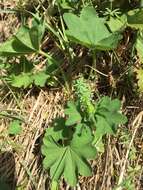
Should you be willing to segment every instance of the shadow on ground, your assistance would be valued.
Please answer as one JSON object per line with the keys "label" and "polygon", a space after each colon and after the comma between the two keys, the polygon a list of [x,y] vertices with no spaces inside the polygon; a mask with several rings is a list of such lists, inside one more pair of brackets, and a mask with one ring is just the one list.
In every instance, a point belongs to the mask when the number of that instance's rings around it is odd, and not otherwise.
{"label": "shadow on ground", "polygon": [[16,188],[16,176],[15,165],[15,161],[13,153],[9,152],[4,152],[0,153],[0,190],[15,190]]}

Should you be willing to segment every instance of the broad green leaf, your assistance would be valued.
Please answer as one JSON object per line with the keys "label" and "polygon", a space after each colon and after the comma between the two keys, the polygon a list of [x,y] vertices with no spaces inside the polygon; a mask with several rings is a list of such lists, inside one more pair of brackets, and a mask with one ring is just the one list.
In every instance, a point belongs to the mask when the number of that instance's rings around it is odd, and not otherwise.
{"label": "broad green leaf", "polygon": [[7,41],[2,44],[1,43],[0,50],[0,55],[3,56],[11,56],[22,55],[31,53],[35,52],[35,50],[33,46],[30,38],[29,33],[30,30],[26,27],[22,26],[19,30],[17,34],[13,36],[10,40]]}
{"label": "broad green leaf", "polygon": [[41,30],[38,28],[43,26],[36,24],[38,25],[35,25],[30,28],[26,26],[22,26],[18,31],[17,34],[12,37],[12,38],[0,45],[0,56],[14,56],[27,54],[34,53],[34,52],[37,53],[39,49],[41,38]]}
{"label": "broad green leaf", "polygon": [[101,152],[105,149],[104,148],[102,140],[103,136],[107,134],[114,134],[114,132],[112,128],[112,125],[109,124],[104,117],[100,116],[97,115],[96,118],[96,131],[94,133],[94,138],[93,143],[98,151]]}
{"label": "broad green leaf", "polygon": [[14,56],[27,54],[35,52],[34,51],[23,44],[14,36],[13,38],[7,41],[0,45],[0,56]]}
{"label": "broad green leaf", "polygon": [[22,74],[15,76],[17,75],[12,75],[10,79],[10,84],[14,87],[21,88],[22,87],[26,88],[30,86],[32,84],[33,80],[31,76],[31,73],[20,73]]}
{"label": "broad green leaf", "polygon": [[21,134],[22,130],[21,124],[19,120],[15,120],[11,122],[8,129],[8,133],[11,135],[16,135]]}
{"label": "broad green leaf", "polygon": [[121,35],[120,35],[117,33],[112,33],[114,34],[110,34],[107,38],[103,39],[96,44],[96,49],[102,50],[105,51],[103,50],[108,50],[115,49],[117,47],[118,43],[121,39]]}
{"label": "broad green leaf", "polygon": [[33,75],[32,77],[34,81],[34,84],[37,86],[44,87],[48,78],[49,78],[49,74],[48,76],[45,72],[41,71],[42,72],[39,72]]}
{"label": "broad green leaf", "polygon": [[69,36],[71,40],[72,40],[89,48],[92,48],[102,50],[108,50],[116,48],[120,39],[121,39],[121,35],[117,33],[110,33],[108,29],[105,24],[105,20],[104,22],[103,18],[99,18],[94,8],[92,7],[85,7],[81,12],[81,13],[80,17],[77,16],[71,13],[65,13],[64,15],[64,19],[68,29],[66,32],[67,36]]}
{"label": "broad green leaf", "polygon": [[[127,117],[124,115],[118,112],[117,113],[115,112],[116,113],[112,112],[113,113],[109,115],[112,116],[111,123],[112,121],[113,125],[116,124],[114,125],[125,124],[127,121]],[[108,119],[109,120],[110,120],[109,116]]]}
{"label": "broad green leaf", "polygon": [[130,11],[129,11],[127,15],[127,20],[128,26],[129,26],[136,29],[143,29],[143,9],[135,9]]}
{"label": "broad green leaf", "polygon": [[67,107],[65,110],[65,113],[68,117],[65,124],[68,126],[69,126],[80,123],[82,119],[80,114],[77,109],[75,104],[72,102],[68,102]]}
{"label": "broad green leaf", "polygon": [[76,125],[76,128],[77,134],[81,135],[83,127],[84,127],[84,124],[82,123],[80,123]]}
{"label": "broad green leaf", "polygon": [[75,186],[77,183],[77,175],[80,174],[85,176],[89,176],[92,174],[90,166],[88,162],[87,163],[87,159],[90,159],[95,158],[96,154],[96,150],[91,144],[93,137],[90,130],[88,130],[84,129],[83,131],[82,129],[82,134],[79,136],[76,132],[73,137],[73,138],[69,144],[65,146],[62,146],[57,143],[52,137],[47,134],[43,141],[42,152],[42,153],[45,157],[43,164],[45,169],[49,169],[50,167],[50,172],[52,180],[58,181],[62,175],[65,179],[71,186]]}
{"label": "broad green leaf", "polygon": [[139,58],[141,63],[143,63],[143,32],[140,31],[137,36],[136,40],[135,47],[137,51],[137,54]]}
{"label": "broad green leaf", "polygon": [[137,69],[137,75],[138,83],[139,91],[142,92],[143,92],[143,69],[139,69],[138,71]]}
{"label": "broad green leaf", "polygon": [[[30,66],[29,64],[29,67],[27,62],[25,69],[25,72],[21,72],[21,71],[23,67],[23,65],[21,69],[21,64],[16,64],[12,67],[9,70],[9,74],[12,74],[8,76],[10,77],[7,77],[7,81],[9,82],[11,86],[19,88],[23,87],[25,88],[30,87],[33,83],[36,86],[44,87],[46,83],[50,76],[43,71],[37,72],[38,73],[33,73],[32,69],[33,69],[32,65]],[[50,81],[49,82],[50,84]]]}

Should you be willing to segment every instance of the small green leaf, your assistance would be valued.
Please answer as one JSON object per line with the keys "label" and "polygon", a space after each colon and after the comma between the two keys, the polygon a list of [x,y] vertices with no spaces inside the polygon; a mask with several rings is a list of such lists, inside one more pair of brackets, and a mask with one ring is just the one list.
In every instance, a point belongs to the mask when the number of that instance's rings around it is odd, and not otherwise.
{"label": "small green leaf", "polygon": [[97,110],[100,109],[108,109],[110,105],[111,101],[111,99],[107,96],[103,96],[105,97],[102,97],[99,101],[97,105]]}
{"label": "small green leaf", "polygon": [[31,73],[20,73],[22,74],[15,76],[17,75],[12,75],[10,79],[10,84],[14,87],[21,88],[22,87],[26,88],[30,86],[32,84],[33,80],[31,76]]}
{"label": "small green leaf", "polygon": [[136,29],[141,29],[142,31],[143,27],[143,9],[135,9],[130,11],[129,11],[127,15],[127,20],[128,26],[129,26]]}
{"label": "small green leaf", "polygon": [[19,40],[20,43],[29,48],[34,52],[35,50],[39,50],[37,48],[37,43],[35,45],[35,40],[37,41],[37,37],[39,37],[35,35],[37,35],[37,28],[32,28],[34,27],[30,28],[26,27],[28,26],[22,26],[14,37],[18,40]]}
{"label": "small green leaf", "polygon": [[126,26],[126,22],[127,18],[125,14],[124,14],[121,16],[116,18],[114,17],[110,17],[110,19],[111,20],[107,21],[107,23],[109,27],[112,32],[123,31],[124,30]]}
{"label": "small green leaf", "polygon": [[67,107],[65,110],[65,113],[68,117],[65,124],[68,126],[69,126],[80,123],[82,119],[80,114],[77,109],[75,104],[72,102],[68,102]]}
{"label": "small green leaf", "polygon": [[30,38],[32,45],[33,46],[35,50],[39,50],[39,44],[40,46],[39,37],[38,30],[36,26],[35,26],[31,28],[29,32]]}
{"label": "small green leaf", "polygon": [[67,9],[71,10],[70,9],[72,10],[72,5],[71,7],[72,2],[75,2],[73,1],[69,0],[71,1],[67,0],[59,0],[58,2],[62,8],[63,9],[69,10]]}
{"label": "small green leaf", "polygon": [[93,143],[96,148],[98,152],[104,153],[105,148],[104,150],[104,144],[102,140],[101,136],[95,135],[95,137]]}
{"label": "small green leaf", "polygon": [[34,84],[37,86],[44,87],[48,78],[49,78],[49,74],[48,76],[45,72],[41,71],[42,72],[39,72],[33,75],[32,77],[34,81]]}
{"label": "small green leaf", "polygon": [[113,111],[111,122],[112,120],[113,124],[119,125],[120,124],[125,124],[127,121],[127,117],[120,113],[119,112],[115,113]]}
{"label": "small green leaf", "polygon": [[11,122],[8,129],[8,133],[11,135],[16,135],[21,134],[22,130],[21,124],[19,120],[15,120]]}
{"label": "small green leaf", "polygon": [[31,43],[31,40],[29,38],[29,29],[26,27],[21,27],[16,35],[14,36],[9,40],[8,40],[2,44],[1,43],[0,50],[0,55],[3,56],[11,56],[22,55],[31,53],[35,52]]}

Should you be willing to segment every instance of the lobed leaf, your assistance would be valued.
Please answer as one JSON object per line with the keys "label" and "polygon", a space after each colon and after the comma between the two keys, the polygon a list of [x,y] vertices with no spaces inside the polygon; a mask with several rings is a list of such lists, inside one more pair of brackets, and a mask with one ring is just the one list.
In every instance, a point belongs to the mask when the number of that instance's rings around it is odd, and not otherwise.
{"label": "lobed leaf", "polygon": [[92,7],[85,7],[81,12],[80,17],[77,16],[71,13],[65,13],[64,15],[64,19],[68,29],[66,32],[66,33],[72,41],[76,41],[75,42],[83,45],[89,48],[92,48],[102,50],[108,50],[116,48],[120,39],[121,39],[121,35],[118,33],[110,33],[108,29],[105,24],[105,22],[103,18],[99,18],[94,8]]}
{"label": "lobed leaf", "polygon": [[50,172],[52,180],[56,180],[57,181],[63,175],[65,179],[71,186],[75,186],[77,183],[77,175],[80,174],[86,176],[90,176],[91,174],[91,168],[89,164],[86,159],[94,158],[96,155],[96,150],[91,144],[93,137],[90,130],[88,130],[84,129],[83,131],[82,129],[82,133],[80,136],[75,132],[72,139],[69,143],[69,145],[63,146],[59,145],[58,142],[56,142],[52,136],[48,136],[48,133],[44,138],[43,142],[42,151],[43,155],[45,155],[45,158],[43,163],[45,168],[46,169],[50,168]]}
{"label": "lobed leaf", "polygon": [[99,102],[96,107],[95,120],[96,120],[95,125],[96,130],[94,136],[95,134],[94,143],[95,145],[99,140],[101,145],[102,142],[102,137],[106,134],[115,134],[117,127],[119,124],[123,124],[127,122],[127,117],[120,113],[120,109],[121,105],[120,101],[117,99],[111,100],[109,97],[105,96]]}

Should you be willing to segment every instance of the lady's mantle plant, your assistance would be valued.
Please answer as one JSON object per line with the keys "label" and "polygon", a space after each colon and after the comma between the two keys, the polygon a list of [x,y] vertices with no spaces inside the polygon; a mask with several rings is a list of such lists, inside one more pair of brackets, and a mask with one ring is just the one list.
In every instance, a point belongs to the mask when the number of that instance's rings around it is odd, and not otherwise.
{"label": "lady's mantle plant", "polygon": [[88,161],[90,159],[95,159],[97,155],[97,151],[101,151],[100,148],[102,144],[102,137],[107,134],[116,134],[118,124],[123,124],[127,122],[127,117],[120,113],[121,102],[117,99],[112,100],[108,97],[103,97],[97,102],[92,101],[92,94],[87,84],[82,77],[80,79],[76,81],[75,87],[76,101],[71,101],[67,103],[67,107],[65,109],[65,118],[60,118],[56,119],[53,123],[53,127],[47,129],[43,140],[42,153],[45,157],[43,163],[45,169],[50,169],[51,180],[57,181],[63,176],[67,183],[74,187],[77,183],[78,179],[78,175],[91,176],[92,172],[90,164]]}

